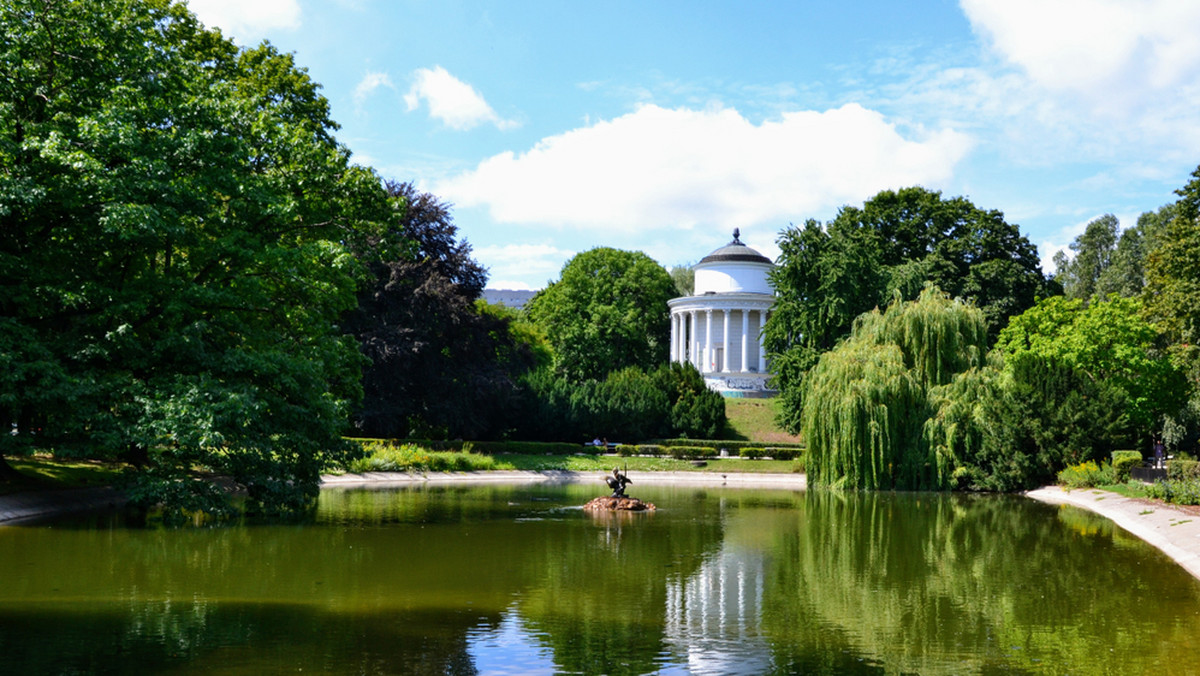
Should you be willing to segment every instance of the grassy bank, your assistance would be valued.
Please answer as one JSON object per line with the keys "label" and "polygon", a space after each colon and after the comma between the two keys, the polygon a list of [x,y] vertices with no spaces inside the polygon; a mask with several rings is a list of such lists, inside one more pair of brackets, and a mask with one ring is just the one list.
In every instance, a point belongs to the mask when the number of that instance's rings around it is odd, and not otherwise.
{"label": "grassy bank", "polygon": [[0,495],[30,491],[53,490],[111,485],[122,471],[121,466],[90,461],[58,460],[46,455],[38,455],[30,457],[7,458],[9,464],[22,475],[14,480],[0,481]]}
{"label": "grassy bank", "polygon": [[776,443],[799,443],[801,440],[799,436],[789,434],[779,428],[775,422],[779,399],[737,399],[731,398],[725,400],[726,415],[728,423],[725,438],[731,440],[753,441],[768,445]]}
{"label": "grassy bank", "polygon": [[802,461],[751,460],[736,458],[707,458],[702,462],[666,457],[618,457],[608,454],[594,454],[583,452],[553,455],[512,453],[495,455],[472,452],[469,447],[464,451],[437,451],[412,443],[393,445],[382,442],[369,442],[364,444],[367,456],[351,464],[348,471],[355,472],[407,471],[411,472],[519,470],[536,471],[610,471],[614,466],[627,467],[632,471],[657,471],[790,473],[803,471]]}

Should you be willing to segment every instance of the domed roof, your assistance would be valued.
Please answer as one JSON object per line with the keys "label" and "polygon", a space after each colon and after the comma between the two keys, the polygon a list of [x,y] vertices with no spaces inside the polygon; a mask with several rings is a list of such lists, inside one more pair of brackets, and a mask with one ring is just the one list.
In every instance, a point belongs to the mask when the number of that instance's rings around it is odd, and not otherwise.
{"label": "domed roof", "polygon": [[699,261],[698,265],[719,262],[729,262],[733,261],[744,262],[764,263],[769,265],[774,264],[771,260],[756,250],[746,245],[740,241],[740,231],[736,227],[733,232],[733,241],[717,249]]}

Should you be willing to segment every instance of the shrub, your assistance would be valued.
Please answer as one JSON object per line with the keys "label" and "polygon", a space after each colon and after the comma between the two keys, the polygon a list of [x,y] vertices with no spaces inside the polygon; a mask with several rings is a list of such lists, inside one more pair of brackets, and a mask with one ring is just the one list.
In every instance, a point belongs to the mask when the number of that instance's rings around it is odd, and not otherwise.
{"label": "shrub", "polygon": [[638,445],[637,450],[640,455],[659,457],[664,454],[664,449],[661,445],[647,444],[642,445]]}
{"label": "shrub", "polygon": [[629,457],[638,455],[639,447],[635,445],[627,444],[620,444],[615,449],[616,454],[621,457]]}
{"label": "shrub", "polygon": [[350,463],[347,470],[357,473],[367,472],[426,471],[480,471],[496,469],[496,462],[493,457],[474,453],[468,443],[462,451],[432,451],[413,444],[404,444],[397,446],[381,442],[370,442],[363,445],[368,455]]}
{"label": "shrub", "polygon": [[1117,482],[1123,482],[1129,479],[1130,471],[1133,467],[1137,467],[1141,465],[1143,460],[1142,455],[1139,451],[1127,450],[1120,450],[1112,452],[1112,465],[1116,478]]}
{"label": "shrub", "polygon": [[752,459],[757,459],[762,457],[766,454],[763,448],[752,447],[741,448],[738,453],[740,457]]}
{"label": "shrub", "polygon": [[1057,476],[1059,484],[1069,489],[1085,488],[1116,483],[1116,475],[1112,466],[1106,463],[1098,465],[1091,460],[1079,464],[1070,466],[1060,471]]}
{"label": "shrub", "polygon": [[1167,476],[1169,480],[1200,479],[1200,461],[1175,459],[1167,462]]}
{"label": "shrub", "polygon": [[1146,488],[1147,495],[1152,498],[1161,499],[1167,502],[1182,505],[1200,505],[1200,478],[1174,480],[1170,479],[1154,483]]}
{"label": "shrub", "polygon": [[775,460],[793,460],[799,458],[802,454],[802,449],[795,448],[773,447],[769,447],[765,449],[765,454]]}

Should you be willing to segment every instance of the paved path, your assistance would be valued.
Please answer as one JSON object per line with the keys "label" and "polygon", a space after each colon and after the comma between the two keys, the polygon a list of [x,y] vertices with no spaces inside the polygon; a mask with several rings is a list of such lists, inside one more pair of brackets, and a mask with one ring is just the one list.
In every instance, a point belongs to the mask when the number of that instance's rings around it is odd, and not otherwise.
{"label": "paved path", "polygon": [[123,504],[126,500],[123,494],[113,488],[101,487],[96,488],[44,491],[34,491],[0,496],[0,526],[11,525],[34,519],[53,515],[113,507]]}
{"label": "paved path", "polygon": [[1031,491],[1026,495],[1040,501],[1055,504],[1071,504],[1094,512],[1110,519],[1121,527],[1164,552],[1195,577],[1200,578],[1200,512],[1149,501],[1125,497],[1115,493],[1093,489],[1078,489],[1067,491],[1055,485]]}

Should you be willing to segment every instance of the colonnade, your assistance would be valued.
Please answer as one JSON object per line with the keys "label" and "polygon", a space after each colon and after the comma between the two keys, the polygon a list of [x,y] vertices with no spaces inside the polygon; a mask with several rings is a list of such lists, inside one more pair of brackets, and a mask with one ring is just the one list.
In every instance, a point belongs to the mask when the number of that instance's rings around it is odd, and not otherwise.
{"label": "colonnade", "polygon": [[[761,330],[767,319],[768,309],[726,308],[693,308],[676,310],[671,313],[671,361],[682,363],[692,363],[700,372],[745,373],[753,372],[766,373],[766,357]],[[741,314],[740,355],[736,372],[731,367],[731,318],[736,312]],[[750,368],[751,316],[754,312],[758,314],[756,338],[757,346],[757,369]],[[720,345],[714,345],[713,313],[719,313],[720,329]],[[719,355],[715,350],[720,347]]]}

